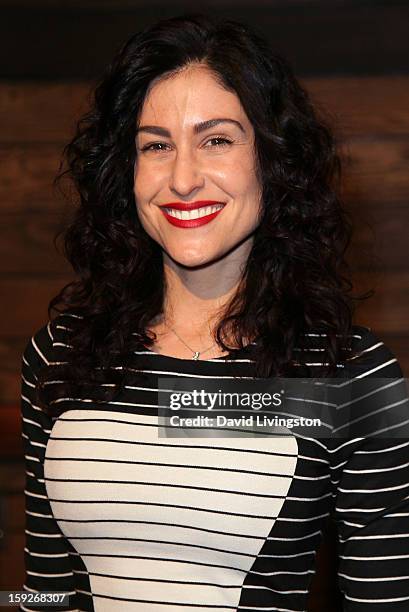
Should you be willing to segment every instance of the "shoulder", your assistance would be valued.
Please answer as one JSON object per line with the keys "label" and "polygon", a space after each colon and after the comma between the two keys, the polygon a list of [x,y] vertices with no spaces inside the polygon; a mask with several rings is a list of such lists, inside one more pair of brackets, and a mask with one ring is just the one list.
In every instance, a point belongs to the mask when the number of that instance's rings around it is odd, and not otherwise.
{"label": "shoulder", "polygon": [[351,336],[351,357],[348,358],[345,365],[347,375],[354,377],[363,375],[382,378],[397,377],[403,377],[402,371],[397,358],[381,337],[374,333],[370,327],[354,325],[352,331]]}
{"label": "shoulder", "polygon": [[58,359],[61,347],[69,346],[69,335],[75,322],[79,317],[73,313],[65,312],[57,315],[54,319],[50,320],[35,332],[26,344],[23,354],[23,365],[31,367],[35,372],[43,367],[53,365]]}
{"label": "shoulder", "polygon": [[388,439],[407,438],[408,406],[408,397],[406,384],[401,367],[396,356],[383,340],[371,328],[364,326],[353,326],[351,341],[351,351],[338,375],[337,385],[330,384],[331,399],[337,407],[333,415],[334,420],[331,441],[327,443],[332,447],[332,461],[341,468],[345,463],[341,458],[346,460],[359,448],[373,448],[375,453],[380,452],[377,445],[387,449]]}
{"label": "shoulder", "polygon": [[[403,377],[402,372],[396,356],[384,342],[370,327],[361,325],[353,325],[350,332],[341,344],[344,351],[344,358],[337,363],[337,370],[340,376],[352,378],[357,376],[392,377]],[[324,355],[328,347],[329,334],[321,330],[310,330],[303,334],[303,349],[307,365],[314,366],[324,366],[319,356]]]}

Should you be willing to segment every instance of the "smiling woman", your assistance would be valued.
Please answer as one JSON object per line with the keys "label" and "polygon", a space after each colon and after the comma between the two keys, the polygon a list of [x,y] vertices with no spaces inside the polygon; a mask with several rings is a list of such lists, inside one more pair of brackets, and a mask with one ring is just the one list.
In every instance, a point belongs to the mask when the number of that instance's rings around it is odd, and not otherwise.
{"label": "smiling woman", "polygon": [[[221,276],[226,277],[229,269],[233,275],[241,256],[244,267],[252,241],[252,235],[258,224],[261,210],[261,188],[256,172],[256,153],[254,143],[254,131],[237,95],[221,86],[206,65],[193,63],[182,71],[158,82],[150,88],[142,109],[137,137],[134,190],[138,213],[144,228],[163,249],[165,265],[169,265],[168,258],[190,267],[210,263],[223,257],[223,270],[219,270]],[[204,228],[199,231],[178,232],[172,226],[180,228]],[[152,142],[152,134],[167,136],[161,141]],[[153,125],[159,119],[166,128]],[[217,217],[217,223],[209,224]],[[173,201],[176,195],[181,200]]]}
{"label": "smiling woman", "polygon": [[[408,401],[399,364],[387,348],[366,328],[352,325],[353,301],[344,255],[351,231],[337,193],[340,163],[331,131],[320,119],[286,61],[245,25],[195,14],[161,21],[130,38],[113,61],[95,93],[95,102],[66,149],[67,172],[79,193],[79,206],[65,234],[66,254],[78,277],[50,302],[50,321],[30,339],[23,356],[22,417],[26,464],[26,590],[68,592],[71,602],[58,610],[157,612],[305,611],[316,557],[327,517],[336,520],[339,543],[339,582],[344,609],[349,612],[402,612],[408,608],[409,442],[384,437],[398,435],[407,420]],[[230,385],[270,382],[278,376],[331,382],[336,397],[315,402],[322,411],[325,437],[286,428],[283,435],[207,435],[199,428],[176,438],[160,418],[173,393],[203,392],[203,384]],[[283,414],[290,422],[304,404],[301,385]],[[345,401],[341,394],[363,380],[371,384],[371,392]],[[331,436],[340,417],[350,437]],[[260,423],[269,421],[268,410],[260,410]],[[352,435],[354,422],[366,426]],[[388,413],[382,428],[377,415]],[[21,610],[39,609],[25,602]]]}
{"label": "smiling woman", "polygon": [[[258,227],[261,211],[261,186],[258,176],[253,128],[236,94],[222,86],[205,63],[193,62],[170,76],[155,81],[148,90],[142,109],[137,129],[134,192],[138,215],[144,229],[163,250],[163,260],[167,279],[172,286],[167,293],[167,321],[154,327],[161,339],[157,349],[168,354],[184,357],[187,349],[167,327],[172,317],[172,325],[183,332],[184,337],[193,345],[207,345],[212,339],[212,332],[208,324],[212,311],[232,296],[237,287],[252,245],[254,230]],[[204,295],[206,277],[218,285],[215,294]],[[206,271],[202,269],[191,273],[197,266],[206,266]],[[162,137],[161,141],[151,139],[153,135]],[[200,296],[194,285],[202,287]]]}

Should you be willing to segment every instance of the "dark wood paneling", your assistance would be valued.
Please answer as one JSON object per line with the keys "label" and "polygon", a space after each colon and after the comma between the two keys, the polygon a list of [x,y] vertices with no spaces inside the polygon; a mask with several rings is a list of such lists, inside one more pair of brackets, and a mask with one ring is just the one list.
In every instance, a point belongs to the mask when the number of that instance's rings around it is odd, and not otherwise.
{"label": "dark wood paneling", "polygon": [[[68,5],[56,0],[0,0],[2,19],[0,27],[0,78],[11,80],[0,84],[0,221],[6,230],[0,246],[0,298],[5,313],[0,320],[0,457],[0,482],[4,536],[0,553],[0,589],[20,589],[23,583],[24,517],[24,479],[19,406],[21,354],[30,336],[47,320],[47,303],[70,277],[67,267],[53,250],[52,238],[67,210],[59,195],[52,190],[52,181],[58,169],[61,148],[74,132],[75,122],[86,107],[91,82],[31,82],[27,79],[93,78],[99,74],[114,51],[127,35],[162,17],[193,9],[190,2],[166,3],[162,0],[152,0],[148,7],[143,0],[74,0]],[[344,184],[344,195],[356,225],[355,246],[350,255],[359,289],[377,286],[377,295],[358,309],[357,321],[370,326],[397,356],[405,373],[409,377],[409,325],[407,316],[409,293],[405,228],[409,226],[409,176],[407,170],[409,158],[409,76],[391,76],[398,73],[408,74],[409,40],[407,30],[409,3],[353,0],[330,2],[303,0],[206,0],[201,10],[211,7],[211,11],[256,25],[291,62],[317,107],[327,113],[350,160]],[[317,575],[313,580],[308,612],[335,612],[335,532],[328,531],[317,554]],[[375,277],[368,268],[375,254],[382,274]],[[338,75],[361,75],[357,79]],[[316,78],[325,73],[329,78]]]}
{"label": "dark wood paneling", "polygon": [[[389,128],[385,127],[389,121],[388,110],[385,110],[385,123],[383,128],[379,126],[379,131],[373,133],[369,132],[366,137],[350,136],[341,148],[344,161],[343,196],[346,202],[365,212],[372,211],[375,204],[377,210],[389,208],[389,204],[406,209],[409,195],[409,140],[408,135],[385,136],[381,135]],[[409,78],[408,80],[408,118],[409,122]],[[389,111],[393,114],[393,109],[389,106]]]}
{"label": "dark wood paneling", "polygon": [[[57,231],[64,225],[59,215],[38,212],[34,214],[8,214],[1,217],[2,223],[6,230],[0,242],[0,278],[24,276],[22,277],[49,278],[65,280],[71,273],[70,266],[61,254],[62,238],[58,240],[59,253],[54,247],[53,241]],[[354,270],[374,269],[386,273],[407,269],[408,246],[404,237],[404,228],[409,227],[409,208],[399,204],[393,204],[386,208],[380,205],[373,204],[371,210],[364,210],[357,207],[350,206],[355,232],[349,255],[350,264]],[[372,201],[368,200],[364,203],[368,208]]]}
{"label": "dark wood paneling", "polygon": [[86,7],[71,6],[66,3],[34,6],[29,2],[24,10],[11,4],[3,7],[0,29],[0,75],[7,78],[45,78],[52,79],[75,78],[90,78],[99,75],[116,50],[129,36],[163,17],[169,17],[194,10],[209,11],[224,18],[239,20],[254,27],[271,42],[275,49],[288,57],[299,75],[324,74],[376,74],[408,71],[409,40],[407,36],[407,24],[409,20],[409,6],[402,2],[351,0],[334,2],[288,3],[249,2],[236,5],[203,1],[199,7],[192,7],[190,0],[168,2],[138,3],[132,7],[123,5],[101,8],[93,4]]}
{"label": "dark wood paneling", "polygon": [[24,278],[20,279],[3,279],[0,286],[0,302],[7,305],[0,320],[0,337],[5,338],[16,335],[16,329],[19,335],[28,337],[47,320],[47,309],[48,303],[65,284],[62,279],[41,279]]}
{"label": "dark wood paneling", "polygon": [[[29,339],[29,336],[14,336],[8,337],[0,336],[0,419],[8,419],[7,412],[3,412],[3,407],[5,411],[8,406],[16,406],[19,400],[21,383],[20,376],[22,353]],[[8,433],[3,433],[2,444],[9,445],[9,438],[5,439],[4,437]],[[5,421],[4,428],[0,430],[2,432],[10,432]]]}
{"label": "dark wood paneling", "polygon": [[[326,111],[335,129],[342,138],[373,137],[373,134],[398,137],[401,143],[401,152],[407,154],[401,139],[409,134],[409,77],[401,76],[385,77],[305,79],[301,82],[309,92],[316,106]],[[15,84],[3,81],[0,85],[0,121],[2,128],[0,135],[0,144],[33,143],[57,143],[54,167],[58,168],[58,156],[62,146],[73,133],[75,122],[87,107],[92,83],[24,83]]]}
{"label": "dark wood paneling", "polygon": [[62,146],[54,145],[23,144],[19,145],[0,146],[0,197],[2,213],[19,211],[30,214],[48,209],[56,211],[60,211],[62,207],[62,198],[58,190],[53,188],[53,181],[59,170]]}
{"label": "dark wood paneling", "polygon": [[[17,425],[16,430],[15,444],[16,448],[15,457],[5,459],[3,447],[0,452],[0,487],[2,492],[10,496],[10,500],[9,511],[4,518],[4,525],[10,533],[19,530],[23,526],[24,520],[24,508],[21,504],[19,494],[24,491],[25,483],[25,471],[22,459],[23,460],[20,430],[20,415],[19,410],[13,409],[12,415],[14,420]],[[6,420],[0,415],[1,422],[10,425],[10,419]],[[3,413],[4,409],[3,407],[0,412]],[[13,429],[15,424],[12,424]]]}
{"label": "dark wood paneling", "polygon": [[[342,148],[345,162],[343,195],[347,203],[353,208],[358,208],[366,213],[376,207],[377,211],[384,207],[386,201],[390,206],[406,208],[409,191],[409,140],[407,136],[386,136],[375,134],[369,137],[350,137]],[[58,171],[61,157],[62,145],[56,144],[31,143],[15,145],[0,145],[0,197],[2,213],[17,212],[32,214],[47,211],[64,215],[70,208],[57,188],[52,187],[53,180]],[[409,108],[409,79],[408,81],[408,110]],[[68,189],[67,181],[64,189]]]}
{"label": "dark wood paneling", "polygon": [[[4,127],[0,135],[1,174],[0,181],[1,221],[6,230],[0,251],[3,305],[6,315],[0,324],[1,353],[3,365],[0,369],[0,401],[13,401],[18,397],[20,359],[22,347],[20,338],[26,340],[46,319],[46,307],[49,300],[69,277],[68,267],[54,251],[52,238],[67,210],[59,195],[52,190],[51,183],[57,169],[63,144],[70,134],[81,109],[85,109],[90,83],[26,84],[15,85],[4,83],[0,87],[0,106]],[[377,78],[305,79],[304,83],[315,101],[329,110],[345,141],[344,150],[348,161],[344,183],[344,196],[355,221],[356,235],[350,258],[358,278],[358,288],[369,289],[374,281],[378,284],[378,294],[358,310],[360,321],[385,333],[407,334],[407,246],[404,234],[408,221],[407,195],[409,191],[409,176],[407,172],[409,121],[409,79],[405,77]],[[387,278],[376,278],[368,272],[374,257],[379,269]],[[18,336],[16,345],[9,345],[17,330]],[[409,362],[405,353],[404,366]]]}
{"label": "dark wood paneling", "polygon": [[9,404],[0,406],[0,416],[1,436],[0,459],[2,467],[0,473],[0,490],[4,493],[14,493],[22,489],[14,479],[9,477],[15,466],[10,460],[21,459],[22,455],[21,423],[19,405],[15,404],[13,405]]}
{"label": "dark wood paneling", "polygon": [[[402,272],[396,272],[385,274],[377,280],[377,284],[374,286],[376,293],[374,297],[359,305],[357,312],[357,322],[377,329],[384,333],[399,334],[406,334],[409,329],[408,307],[409,301],[409,271],[406,270]],[[362,280],[358,285],[366,288],[372,285],[361,275]],[[359,277],[358,273],[354,276]]]}
{"label": "dark wood paneling", "polygon": [[[21,590],[24,583],[24,550],[25,542],[24,533],[12,534],[5,537],[3,544],[4,548],[0,555],[0,590]],[[7,611],[19,610],[16,608],[8,607]]]}
{"label": "dark wood paneling", "polygon": [[336,132],[339,127],[340,136],[371,138],[375,133],[378,137],[381,134],[400,137],[409,135],[409,77],[390,75],[383,77],[375,76],[371,77],[363,76],[359,78],[345,77],[311,78],[302,80],[315,106],[329,112],[329,118]]}
{"label": "dark wood paneling", "polygon": [[1,406],[0,411],[0,430],[2,434],[2,443],[0,447],[0,527],[2,534],[0,541],[0,590],[21,590],[24,580],[24,525],[25,521],[24,506],[24,496],[25,474],[23,461],[23,454],[20,430],[20,414],[18,408]]}
{"label": "dark wood paneling", "polygon": [[2,216],[2,222],[7,230],[0,243],[0,276],[18,276],[23,273],[25,277],[30,276],[38,278],[50,277],[57,278],[66,278],[70,273],[69,265],[63,257],[54,247],[53,241],[57,231],[62,228],[62,220],[59,215],[52,215],[41,213],[33,214],[11,214]]}
{"label": "dark wood paneling", "polygon": [[75,122],[87,105],[87,97],[91,87],[90,83],[55,83],[49,84],[33,82],[29,83],[7,83],[3,81],[0,85],[0,123],[2,127],[0,134],[0,143],[10,143],[14,145],[18,143],[56,143],[60,145],[66,142],[74,130]]}
{"label": "dark wood paneling", "polygon": [[[405,228],[409,227],[409,208],[402,205],[391,205],[387,207],[373,204],[371,210],[350,207],[354,231],[353,239],[349,250],[348,259],[352,270],[371,271],[387,274],[396,271],[405,271],[408,267],[408,245],[405,239]],[[364,202],[368,208],[371,204],[370,200]]]}

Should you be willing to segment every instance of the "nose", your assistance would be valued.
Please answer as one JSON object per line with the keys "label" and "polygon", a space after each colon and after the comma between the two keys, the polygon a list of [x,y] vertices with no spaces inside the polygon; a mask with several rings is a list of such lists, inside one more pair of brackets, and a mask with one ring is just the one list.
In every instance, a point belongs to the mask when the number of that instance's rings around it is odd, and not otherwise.
{"label": "nose", "polygon": [[204,178],[200,170],[199,163],[191,149],[190,150],[187,146],[185,150],[179,150],[175,157],[171,168],[170,177],[170,189],[174,192],[183,196],[187,196],[193,191],[203,186],[204,182]]}

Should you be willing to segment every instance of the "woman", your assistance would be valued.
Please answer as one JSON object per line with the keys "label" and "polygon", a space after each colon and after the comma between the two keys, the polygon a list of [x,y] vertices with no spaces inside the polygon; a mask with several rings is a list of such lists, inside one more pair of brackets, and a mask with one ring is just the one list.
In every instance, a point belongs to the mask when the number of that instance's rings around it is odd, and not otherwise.
{"label": "woman", "polygon": [[[367,328],[352,326],[352,301],[344,258],[350,230],[336,193],[339,162],[330,130],[317,118],[308,97],[285,62],[244,25],[195,15],[162,21],[130,39],[116,57],[95,93],[95,102],[66,151],[68,171],[80,195],[76,216],[65,236],[66,253],[78,277],[49,304],[60,313],[31,338],[23,358],[23,431],[27,470],[26,590],[30,593],[52,590],[70,593],[68,610],[197,611],[258,610],[305,611],[315,556],[327,517],[334,516],[339,533],[339,582],[345,611],[404,611],[409,604],[408,549],[409,442],[373,436],[323,439],[293,434],[278,437],[162,438],[158,435],[159,382],[170,390],[176,378],[181,384],[275,377],[332,377],[348,383],[363,378],[374,382],[369,409],[384,410],[392,404],[407,409],[400,368],[388,349]],[[365,409],[357,400],[348,404],[351,421]],[[376,376],[394,379],[378,385]],[[328,419],[336,407],[328,403]]]}

